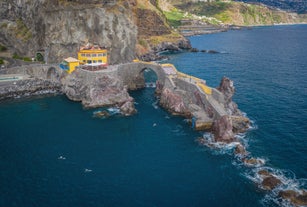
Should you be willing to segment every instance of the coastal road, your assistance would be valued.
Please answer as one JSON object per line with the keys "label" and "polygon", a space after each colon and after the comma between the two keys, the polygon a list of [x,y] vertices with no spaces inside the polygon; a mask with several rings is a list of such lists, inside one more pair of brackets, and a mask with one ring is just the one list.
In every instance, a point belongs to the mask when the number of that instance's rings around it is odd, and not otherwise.
{"label": "coastal road", "polygon": [[0,75],[0,87],[12,85],[15,85],[17,81],[28,79],[31,78],[27,75],[19,74],[11,74],[7,75]]}

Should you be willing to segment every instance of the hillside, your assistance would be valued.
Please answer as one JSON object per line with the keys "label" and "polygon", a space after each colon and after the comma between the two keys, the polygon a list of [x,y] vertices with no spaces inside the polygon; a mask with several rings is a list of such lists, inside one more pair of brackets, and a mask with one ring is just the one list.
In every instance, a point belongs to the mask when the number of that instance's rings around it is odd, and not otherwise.
{"label": "hillside", "polygon": [[[307,12],[307,1],[305,0],[243,0],[243,2],[246,2],[259,4],[263,4],[271,7],[289,11],[296,12],[302,14],[306,14]],[[237,0],[239,1],[241,0]]]}
{"label": "hillside", "polygon": [[179,32],[182,25],[195,24],[213,32],[222,31],[230,25],[250,26],[255,25],[267,25],[279,23],[294,23],[307,22],[307,15],[301,15],[268,8],[263,6],[230,1],[217,1],[205,2],[181,0],[30,0],[25,1],[15,0],[0,0],[0,48],[6,48],[6,54],[16,57],[22,57],[28,60],[36,56],[37,51],[43,51],[48,62],[59,62],[69,56],[75,57],[80,46],[89,43],[94,43],[107,48],[109,52],[111,64],[130,62],[136,57],[146,60],[155,59],[154,53],[164,50],[173,50],[186,49],[191,47],[189,43]]}
{"label": "hillside", "polygon": [[[34,57],[37,51],[43,51],[49,62],[59,62],[68,56],[75,56],[79,47],[87,43],[94,43],[107,48],[110,52],[110,64],[128,62],[147,53],[154,51],[162,50],[168,47],[189,47],[188,41],[179,34],[173,31],[168,24],[164,15],[158,6],[158,1],[152,0],[58,0],[34,0],[30,1],[8,0],[0,0],[0,46],[8,49],[11,56],[29,58]],[[161,44],[165,42],[170,44]]]}
{"label": "hillside", "polygon": [[[183,14],[187,12],[191,14],[197,15],[199,18],[203,18],[205,22],[213,24],[219,24],[219,23],[231,25],[246,26],[264,25],[268,25],[286,23],[296,23],[307,22],[306,15],[294,13],[289,13],[281,10],[273,9],[267,7],[263,5],[259,5],[228,1],[228,2],[219,1],[213,2],[196,2],[194,3],[190,1],[184,4],[185,1],[180,1],[183,3],[177,2],[174,6],[178,9],[174,9],[170,12],[167,12],[171,18],[170,21],[175,26],[180,26],[178,23],[180,19],[187,18]],[[175,16],[179,17],[181,13],[181,18],[177,18],[177,25],[176,24],[175,18],[171,19]]]}

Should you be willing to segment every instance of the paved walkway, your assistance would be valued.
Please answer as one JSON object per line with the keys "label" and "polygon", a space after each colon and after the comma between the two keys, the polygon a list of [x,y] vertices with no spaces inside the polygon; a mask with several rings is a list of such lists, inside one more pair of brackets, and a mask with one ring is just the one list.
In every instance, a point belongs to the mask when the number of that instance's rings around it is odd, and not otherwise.
{"label": "paved walkway", "polygon": [[9,74],[7,75],[0,75],[0,86],[3,86],[16,83],[16,81],[18,81],[27,79],[31,78],[27,75],[21,74]]}

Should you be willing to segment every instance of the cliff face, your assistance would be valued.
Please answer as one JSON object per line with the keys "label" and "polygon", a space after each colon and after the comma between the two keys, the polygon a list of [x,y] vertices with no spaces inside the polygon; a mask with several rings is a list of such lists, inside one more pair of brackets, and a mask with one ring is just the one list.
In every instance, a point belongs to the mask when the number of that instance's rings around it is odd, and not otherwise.
{"label": "cliff face", "polygon": [[110,49],[110,64],[131,61],[134,57],[135,46],[137,39],[137,28],[133,20],[132,8],[136,5],[134,1],[125,1],[124,3],[113,1],[76,1],[54,0],[28,0],[24,1],[16,0],[0,0],[0,43],[21,55],[33,57],[38,50],[44,49],[49,57],[48,62],[57,62],[68,56],[76,56],[79,47],[88,42],[95,43]]}

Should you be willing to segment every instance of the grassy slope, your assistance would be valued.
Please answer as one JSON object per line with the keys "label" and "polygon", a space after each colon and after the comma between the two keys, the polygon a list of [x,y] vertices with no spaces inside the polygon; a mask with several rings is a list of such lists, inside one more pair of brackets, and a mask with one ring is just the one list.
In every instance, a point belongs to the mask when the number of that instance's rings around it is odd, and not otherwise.
{"label": "grassy slope", "polygon": [[180,21],[183,17],[184,12],[201,16],[213,17],[227,24],[231,24],[244,26],[259,25],[268,25],[276,23],[300,23],[303,19],[296,14],[290,14],[286,13],[286,12],[268,9],[267,7],[257,5],[249,4],[238,2],[225,2],[215,1],[217,2],[206,3],[202,2],[194,3],[178,3],[175,5],[179,10],[174,9],[165,13],[165,14],[169,21],[173,26],[180,26]]}

